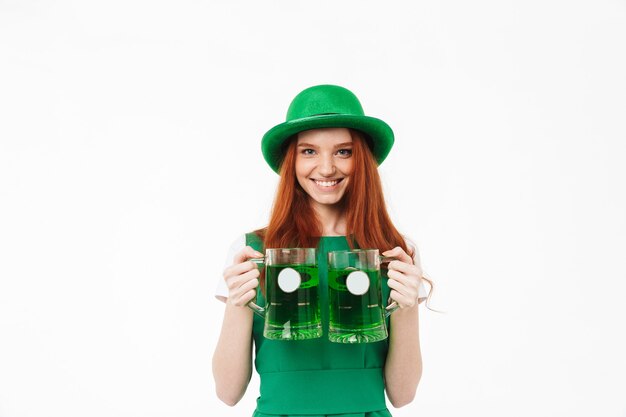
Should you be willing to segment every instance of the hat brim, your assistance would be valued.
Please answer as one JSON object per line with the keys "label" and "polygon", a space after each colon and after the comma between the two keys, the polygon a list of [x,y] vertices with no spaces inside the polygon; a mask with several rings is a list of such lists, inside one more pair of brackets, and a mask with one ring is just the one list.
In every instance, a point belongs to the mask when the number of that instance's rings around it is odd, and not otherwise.
{"label": "hat brim", "polygon": [[337,127],[351,128],[362,132],[367,135],[368,144],[378,164],[382,163],[392,148],[394,141],[394,135],[392,129],[383,121],[374,117],[339,114],[324,114],[285,122],[270,129],[263,137],[261,143],[263,156],[272,169],[278,173],[283,156],[283,146],[285,141],[297,133],[311,129]]}

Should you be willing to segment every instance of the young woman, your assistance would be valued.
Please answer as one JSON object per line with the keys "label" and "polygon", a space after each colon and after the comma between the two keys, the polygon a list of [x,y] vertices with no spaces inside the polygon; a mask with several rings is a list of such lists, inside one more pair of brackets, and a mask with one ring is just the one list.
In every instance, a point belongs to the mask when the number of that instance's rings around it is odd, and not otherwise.
{"label": "young woman", "polygon": [[[352,92],[339,86],[321,85],[306,89],[296,96],[289,107],[286,121],[267,132],[262,141],[263,154],[270,167],[281,176],[268,226],[241,237],[231,245],[226,268],[216,290],[216,297],[226,304],[220,337],[213,356],[213,371],[218,397],[228,405],[234,406],[244,395],[252,373],[252,347],[255,346],[255,367],[260,376],[261,386],[254,417],[289,415],[389,417],[384,391],[393,407],[402,407],[413,400],[423,370],[419,339],[418,304],[428,299],[423,282],[433,283],[423,276],[416,246],[396,230],[387,213],[377,168],[390,151],[394,140],[391,128],[381,120],[364,115],[360,102]],[[389,338],[379,342],[355,344],[331,343],[328,339],[328,299],[320,296],[324,338],[296,341],[276,341],[263,338],[263,321],[246,306],[251,301],[263,303],[264,284],[258,292],[260,271],[249,259],[262,256],[265,248],[285,248],[290,247],[317,247],[321,292],[326,284],[325,268],[328,251],[355,248],[378,248],[384,256],[394,257],[383,280],[383,300],[391,299],[401,307],[388,318]]]}

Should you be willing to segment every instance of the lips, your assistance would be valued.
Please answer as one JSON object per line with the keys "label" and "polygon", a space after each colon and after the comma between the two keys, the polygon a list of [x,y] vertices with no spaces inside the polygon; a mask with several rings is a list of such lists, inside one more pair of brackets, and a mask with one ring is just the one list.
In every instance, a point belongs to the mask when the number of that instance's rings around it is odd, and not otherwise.
{"label": "lips", "polygon": [[326,188],[331,188],[335,186],[344,179],[342,177],[341,179],[329,180],[318,180],[312,179],[312,181],[316,183],[319,187]]}

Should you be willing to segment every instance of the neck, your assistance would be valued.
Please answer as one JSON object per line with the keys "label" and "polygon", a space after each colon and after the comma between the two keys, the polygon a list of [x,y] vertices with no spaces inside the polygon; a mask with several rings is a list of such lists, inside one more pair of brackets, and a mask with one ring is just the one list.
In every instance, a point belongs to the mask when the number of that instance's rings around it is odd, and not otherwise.
{"label": "neck", "polygon": [[338,205],[324,205],[313,202],[313,208],[322,226],[322,236],[346,236],[346,218],[342,208]]}

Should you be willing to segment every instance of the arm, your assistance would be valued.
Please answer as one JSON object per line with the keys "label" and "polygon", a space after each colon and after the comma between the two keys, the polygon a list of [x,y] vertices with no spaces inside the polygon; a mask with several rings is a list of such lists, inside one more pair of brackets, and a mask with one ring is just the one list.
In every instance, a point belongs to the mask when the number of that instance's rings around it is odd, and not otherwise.
{"label": "arm", "polygon": [[233,265],[224,271],[224,279],[228,288],[228,297],[225,301],[226,305],[220,336],[213,355],[212,365],[217,397],[229,406],[235,406],[244,395],[251,377],[252,369],[252,334],[253,312],[245,305],[256,296],[256,288],[258,284],[259,271],[252,262],[247,262],[248,258],[263,256],[249,247],[246,247],[235,256]]}
{"label": "arm", "polygon": [[418,305],[409,308],[400,308],[391,315],[391,325],[393,329],[390,334],[389,348],[384,371],[386,391],[390,401],[396,409],[413,402],[422,373],[422,361],[419,338]]}
{"label": "arm", "polygon": [[413,401],[422,373],[422,361],[419,338],[419,325],[418,302],[419,288],[422,272],[419,263],[419,257],[415,256],[415,263],[401,248],[397,247],[390,251],[386,251],[382,255],[395,257],[399,260],[390,262],[388,271],[390,292],[390,297],[399,304],[400,308],[391,315],[391,328],[388,353],[384,369],[385,385],[388,398],[394,407],[398,408],[408,404]]}

